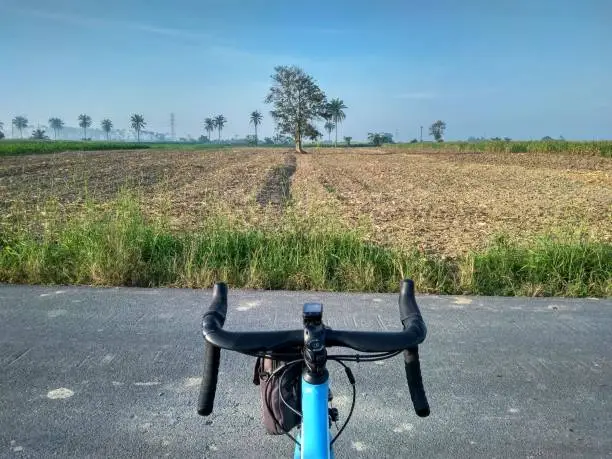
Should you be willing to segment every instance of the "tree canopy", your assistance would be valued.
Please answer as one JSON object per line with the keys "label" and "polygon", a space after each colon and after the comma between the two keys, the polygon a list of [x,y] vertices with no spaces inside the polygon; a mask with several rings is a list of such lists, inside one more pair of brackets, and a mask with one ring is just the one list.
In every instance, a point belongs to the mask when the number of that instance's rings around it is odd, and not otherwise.
{"label": "tree canopy", "polygon": [[220,114],[213,118],[214,125],[215,127],[218,131],[218,141],[220,144],[221,140],[221,132],[223,128],[227,121],[227,120],[224,115]]}
{"label": "tree canopy", "polygon": [[109,139],[111,129],[112,131],[113,124],[111,120],[109,119],[105,119],[101,121],[101,125],[102,129],[105,133],[107,138],[108,141]]}
{"label": "tree canopy", "polygon": [[140,139],[140,133],[142,130],[146,125],[146,123],[143,116],[139,114],[133,114],[130,119],[130,124],[131,126],[135,131],[137,135],[137,140],[139,143]]}
{"label": "tree canopy", "polygon": [[269,104],[273,104],[273,109],[269,112],[276,123],[279,133],[293,136],[296,151],[303,154],[302,139],[306,132],[315,129],[313,122],[321,118],[326,109],[326,97],[313,78],[297,66],[276,66],[275,73],[271,76],[273,84],[265,100]]}
{"label": "tree canopy", "polygon": [[16,116],[12,121],[13,126],[18,129],[20,133],[20,137],[23,138],[23,129],[27,128],[28,126],[28,119],[24,116]]}
{"label": "tree canopy", "polygon": [[90,116],[85,114],[81,114],[78,117],[79,125],[82,129],[83,127],[84,135],[83,139],[85,140],[87,139],[86,132],[87,128],[91,126],[92,122],[92,120]]}
{"label": "tree canopy", "polygon": [[215,129],[215,123],[213,119],[214,118],[208,117],[204,120],[204,128],[208,135],[209,140],[212,136],[212,133]]}
{"label": "tree canopy", "polygon": [[433,136],[435,140],[439,142],[443,141],[444,132],[446,128],[446,124],[444,121],[438,120],[431,125],[429,130],[430,136]]}
{"label": "tree canopy", "polygon": [[31,138],[37,140],[47,140],[48,138],[49,137],[45,134],[45,130],[38,128],[32,132]]}
{"label": "tree canopy", "polygon": [[338,136],[338,125],[345,120],[346,116],[344,109],[348,108],[340,98],[334,98],[328,103],[327,107],[327,111],[331,117],[331,121],[333,122],[335,131],[335,146],[337,146]]}
{"label": "tree canopy", "polygon": [[263,115],[257,110],[256,110],[251,113],[250,118],[250,124],[254,124],[255,134],[255,145],[257,145],[258,141],[257,129],[258,125],[260,125],[263,118]]}
{"label": "tree canopy", "polygon": [[57,117],[53,117],[48,120],[49,121],[49,125],[54,132],[54,138],[57,139],[58,133],[62,130],[64,126],[64,121]]}

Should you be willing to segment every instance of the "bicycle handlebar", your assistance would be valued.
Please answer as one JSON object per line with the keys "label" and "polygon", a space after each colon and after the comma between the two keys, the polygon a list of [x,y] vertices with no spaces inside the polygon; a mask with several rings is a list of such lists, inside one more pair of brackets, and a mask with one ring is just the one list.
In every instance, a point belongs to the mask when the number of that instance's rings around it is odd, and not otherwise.
{"label": "bicycle handlebar", "polygon": [[[227,311],[227,286],[223,283],[216,283],[213,290],[213,300],[202,320],[203,334],[206,342],[204,362],[204,372],[198,405],[198,413],[205,416],[209,415],[212,411],[215,396],[221,348],[248,354],[303,347],[304,341],[304,330],[267,331],[263,332],[235,332],[223,330]],[[422,318],[414,296],[414,282],[408,279],[401,282],[399,303],[400,317],[403,327],[402,331],[394,332],[343,331],[326,328],[326,347],[341,346],[364,352],[392,352],[404,350],[406,376],[411,396],[417,416],[425,417],[430,413],[422,382],[418,352],[418,345],[424,341],[426,334],[426,326]]]}
{"label": "bicycle handlebar", "polygon": [[[197,410],[199,415],[207,416],[212,413],[216,391],[220,361],[220,348],[205,340],[203,375],[198,402],[198,406]],[[214,312],[220,327],[224,325],[227,309],[227,286],[223,283],[216,283],[213,289],[213,301],[207,314]]]}
{"label": "bicycle handlebar", "polygon": [[[403,351],[406,377],[411,397],[416,414],[420,417],[426,417],[430,414],[430,410],[423,385],[418,350],[418,346],[412,346]],[[414,294],[414,282],[411,280],[405,280],[401,282],[400,291],[399,303],[400,311],[400,318],[404,328],[410,325],[410,311],[419,311]]]}

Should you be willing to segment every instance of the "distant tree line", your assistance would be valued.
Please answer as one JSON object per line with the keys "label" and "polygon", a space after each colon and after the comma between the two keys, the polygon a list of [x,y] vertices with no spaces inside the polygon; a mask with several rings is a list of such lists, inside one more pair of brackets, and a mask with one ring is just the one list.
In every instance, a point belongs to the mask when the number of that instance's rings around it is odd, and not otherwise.
{"label": "distant tree line", "polygon": [[[130,126],[136,134],[138,142],[140,140],[140,135],[146,125],[143,115],[137,114],[133,114],[130,118]],[[48,119],[49,128],[53,130],[54,139],[61,137],[61,133],[65,126],[64,121],[58,117],[52,117]],[[27,117],[22,115],[13,117],[12,124],[13,128],[18,130],[20,138],[23,138],[23,131],[29,127],[29,121]],[[80,114],[77,118],[78,126],[83,129],[83,140],[91,140],[87,135],[87,129],[92,126],[92,117],[86,114]],[[102,130],[106,135],[106,139],[110,141],[110,134],[113,127],[113,122],[109,119],[103,119],[100,124]],[[44,129],[38,127],[32,131],[30,138],[40,140],[48,140],[49,138]],[[3,129],[4,125],[0,122],[0,139],[4,137]]]}

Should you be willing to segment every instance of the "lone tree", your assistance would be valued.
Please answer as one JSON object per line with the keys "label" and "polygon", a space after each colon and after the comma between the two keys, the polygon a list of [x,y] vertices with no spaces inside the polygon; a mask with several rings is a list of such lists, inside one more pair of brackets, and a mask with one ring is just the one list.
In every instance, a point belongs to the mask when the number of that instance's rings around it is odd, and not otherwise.
{"label": "lone tree", "polygon": [[280,134],[287,134],[292,135],[295,143],[295,148],[298,153],[304,153],[302,146],[302,138],[314,128],[312,122],[321,118],[326,108],[326,97],[324,93],[318,86],[313,78],[304,72],[301,68],[294,66],[277,66],[272,76],[273,84],[264,102],[273,104],[273,109],[270,113],[276,124]]}
{"label": "lone tree", "polygon": [[105,119],[101,121],[101,126],[103,131],[105,132],[107,141],[111,140],[110,139],[110,133],[112,129],[113,125],[112,121],[109,119]]}
{"label": "lone tree", "polygon": [[215,129],[215,123],[213,119],[209,117],[204,120],[204,128],[208,135],[209,141],[212,137],[212,133]]}
{"label": "lone tree", "polygon": [[146,123],[143,116],[139,114],[133,114],[130,119],[130,124],[131,126],[135,131],[137,135],[137,140],[139,143],[140,139],[140,134],[142,130],[146,125]]}
{"label": "lone tree", "polygon": [[259,144],[258,143],[257,127],[260,125],[263,118],[263,115],[257,110],[256,110],[251,113],[250,118],[250,123],[254,125],[255,133],[255,145]]}
{"label": "lone tree", "polygon": [[218,130],[218,142],[220,145],[221,141],[221,133],[223,128],[227,121],[227,119],[223,116],[225,115],[220,114],[213,118],[215,128]]}
{"label": "lone tree", "polygon": [[327,107],[327,111],[331,116],[331,120],[335,127],[335,142],[334,146],[337,146],[338,138],[338,125],[345,120],[346,116],[344,109],[348,108],[341,99],[335,98],[330,101]]}
{"label": "lone tree", "polygon": [[347,146],[350,146],[352,139],[352,137],[350,136],[345,136],[344,139],[346,143]]}
{"label": "lone tree", "polygon": [[23,138],[23,129],[27,128],[28,126],[28,119],[24,116],[16,116],[12,121],[13,126],[18,129],[20,133],[20,137]]}
{"label": "lone tree", "polygon": [[446,129],[446,123],[440,120],[438,120],[431,125],[429,131],[431,137],[432,135],[437,142],[442,142],[445,129]]}
{"label": "lone tree", "polygon": [[84,135],[84,140],[88,139],[87,138],[86,133],[87,128],[91,126],[92,122],[92,120],[90,116],[85,114],[80,114],[78,117],[79,125],[82,129],[83,127]]}
{"label": "lone tree", "polygon": [[49,121],[49,125],[54,132],[54,139],[56,139],[57,141],[58,134],[63,128],[64,127],[64,123],[62,119],[55,117],[53,117],[48,120]]}

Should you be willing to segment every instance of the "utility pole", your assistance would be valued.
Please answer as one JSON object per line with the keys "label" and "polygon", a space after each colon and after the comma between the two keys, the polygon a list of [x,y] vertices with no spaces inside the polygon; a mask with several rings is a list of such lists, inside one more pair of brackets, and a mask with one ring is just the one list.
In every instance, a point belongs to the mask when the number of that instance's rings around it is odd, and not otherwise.
{"label": "utility pole", "polygon": [[175,117],[174,113],[171,113],[170,115],[171,133],[171,140],[174,141],[176,140],[175,135]]}
{"label": "utility pole", "polygon": [[423,126],[420,126],[420,143],[424,142],[423,141]]}

